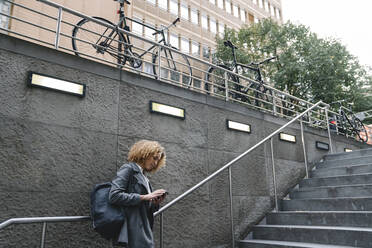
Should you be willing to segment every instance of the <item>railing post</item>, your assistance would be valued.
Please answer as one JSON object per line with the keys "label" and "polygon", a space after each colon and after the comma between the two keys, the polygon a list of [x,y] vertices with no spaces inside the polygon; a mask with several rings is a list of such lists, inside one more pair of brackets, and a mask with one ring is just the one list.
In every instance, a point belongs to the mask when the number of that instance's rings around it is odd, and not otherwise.
{"label": "railing post", "polygon": [[[158,79],[161,80],[161,47],[159,44],[158,49],[158,73],[157,71],[158,75]],[[171,71],[168,72],[171,74]]]}
{"label": "railing post", "polygon": [[43,222],[43,225],[42,234],[40,247],[43,248],[44,248],[45,243],[45,239],[46,233],[47,222]]}
{"label": "railing post", "polygon": [[62,7],[59,7],[58,10],[58,15],[56,31],[55,45],[55,49],[58,49],[59,45],[60,37],[61,24],[62,18]]}
{"label": "railing post", "polygon": [[326,118],[326,122],[328,133],[329,141],[330,151],[332,155],[333,153],[332,142],[330,128],[329,122],[328,111],[328,106],[326,106],[325,109]]}
{"label": "railing post", "polygon": [[160,213],[160,246],[158,247],[163,248],[163,213]]}
{"label": "railing post", "polygon": [[274,160],[273,143],[273,138],[270,138],[271,152],[272,166],[273,180],[274,192],[275,208],[275,212],[278,212],[278,201],[277,196],[276,183],[276,179],[275,164]]}
{"label": "railing post", "polygon": [[229,188],[230,206],[230,210],[231,226],[232,244],[232,248],[235,248],[235,244],[234,229],[233,212],[233,202],[232,185],[232,176],[231,167],[228,168],[229,176]]}
{"label": "railing post", "polygon": [[224,72],[224,76],[225,90],[225,100],[228,101],[229,101],[228,94],[229,94],[228,89],[228,74],[225,70]]}
{"label": "railing post", "polygon": [[276,115],[277,115],[277,111],[276,100],[276,93],[275,90],[272,94],[273,96],[272,101],[273,99],[273,114]]}
{"label": "railing post", "polygon": [[[312,123],[311,112],[310,110],[307,114],[308,116],[309,125],[313,124]],[[309,104],[305,105],[308,107],[306,108],[309,108]]]}
{"label": "railing post", "polygon": [[303,123],[304,122],[300,121],[301,131],[301,136],[303,149],[304,157],[305,166],[306,174],[306,178],[309,178],[308,168],[307,157],[305,142],[304,137],[304,132]]}

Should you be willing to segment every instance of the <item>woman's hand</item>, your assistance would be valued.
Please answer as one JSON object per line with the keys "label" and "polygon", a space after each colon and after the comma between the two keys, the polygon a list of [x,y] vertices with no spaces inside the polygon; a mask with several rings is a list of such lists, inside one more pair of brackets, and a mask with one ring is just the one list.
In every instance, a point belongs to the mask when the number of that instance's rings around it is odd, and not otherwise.
{"label": "woman's hand", "polygon": [[167,192],[166,192],[159,197],[152,199],[152,203],[156,205],[158,205],[162,202],[163,202],[167,194]]}
{"label": "woman's hand", "polygon": [[166,190],[162,189],[158,189],[160,190],[156,190],[149,194],[145,195],[141,195],[140,197],[142,201],[152,201],[157,204],[164,200],[166,192]]}

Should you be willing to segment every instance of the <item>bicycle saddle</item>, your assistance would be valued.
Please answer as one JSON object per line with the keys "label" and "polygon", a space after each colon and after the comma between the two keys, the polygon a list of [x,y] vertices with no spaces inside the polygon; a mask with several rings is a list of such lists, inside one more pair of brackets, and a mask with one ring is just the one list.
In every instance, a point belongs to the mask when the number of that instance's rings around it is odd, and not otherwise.
{"label": "bicycle saddle", "polygon": [[237,47],[233,45],[231,41],[227,40],[228,41],[224,41],[224,45],[231,48],[235,49],[239,49]]}
{"label": "bicycle saddle", "polygon": [[120,3],[125,3],[129,5],[130,5],[130,2],[127,0],[115,0],[113,1],[118,1]]}

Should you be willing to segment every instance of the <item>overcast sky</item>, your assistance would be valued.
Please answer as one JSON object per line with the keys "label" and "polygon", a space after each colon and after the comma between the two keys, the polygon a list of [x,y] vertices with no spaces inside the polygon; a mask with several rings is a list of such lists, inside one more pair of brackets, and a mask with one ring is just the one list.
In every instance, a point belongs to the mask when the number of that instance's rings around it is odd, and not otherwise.
{"label": "overcast sky", "polygon": [[372,0],[282,0],[282,9],[284,21],[290,20],[291,22],[296,24],[300,23],[309,27],[311,31],[317,33],[321,38],[332,37],[339,39],[342,44],[346,46],[348,51],[359,58],[360,63],[364,65],[372,66]]}

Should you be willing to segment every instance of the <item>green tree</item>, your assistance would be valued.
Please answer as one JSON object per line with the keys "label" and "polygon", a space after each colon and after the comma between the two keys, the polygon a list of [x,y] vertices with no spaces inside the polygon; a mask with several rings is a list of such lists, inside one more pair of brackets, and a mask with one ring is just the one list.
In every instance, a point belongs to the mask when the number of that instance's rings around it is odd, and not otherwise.
{"label": "green tree", "polygon": [[265,64],[263,73],[266,79],[276,88],[303,99],[313,102],[321,100],[328,103],[343,99],[353,104],[354,111],[372,109],[372,98],[365,95],[372,90],[372,77],[368,70],[360,65],[357,58],[350,54],[345,47],[337,40],[332,38],[322,39],[303,25],[296,25],[289,22],[280,25],[268,18],[258,23],[243,27],[238,31],[226,29],[223,39],[217,37],[217,47],[216,58],[225,61],[232,61],[231,50],[223,45],[223,41],[230,40],[238,47],[237,54],[237,61],[247,64],[253,61],[260,61],[271,56],[277,56],[277,62]]}

